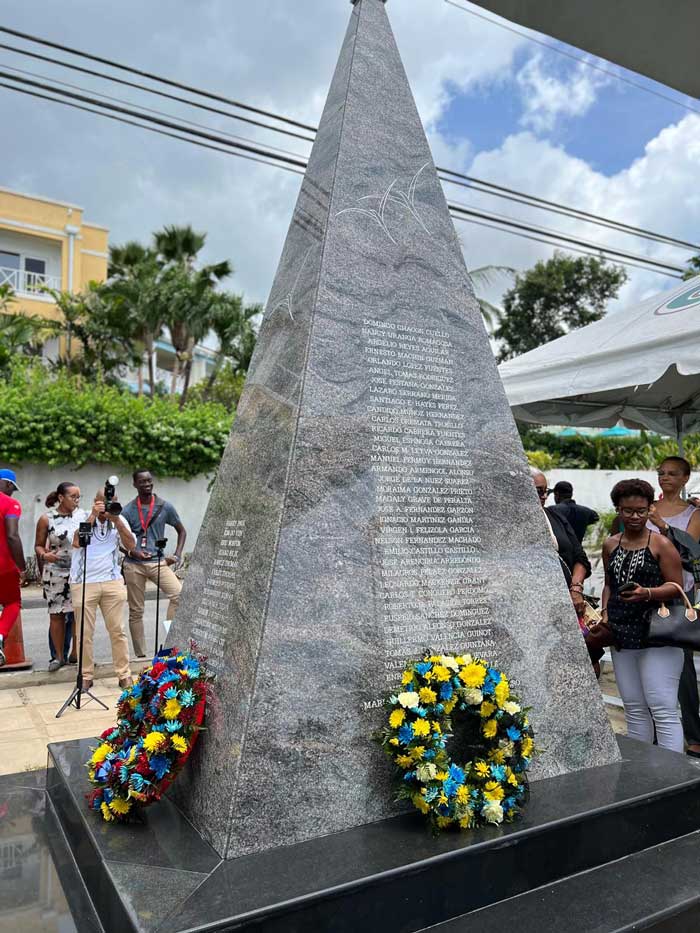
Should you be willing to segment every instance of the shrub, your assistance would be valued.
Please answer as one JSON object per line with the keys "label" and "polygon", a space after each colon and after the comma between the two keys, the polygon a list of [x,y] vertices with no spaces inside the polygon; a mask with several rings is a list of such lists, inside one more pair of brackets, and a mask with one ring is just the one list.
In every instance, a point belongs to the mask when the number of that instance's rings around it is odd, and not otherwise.
{"label": "shrub", "polygon": [[40,462],[50,466],[61,465],[79,467],[88,462],[118,464],[133,468],[146,460],[155,474],[187,479],[218,468],[234,416],[217,403],[198,403],[179,409],[177,400],[137,398],[117,387],[85,382],[78,377],[61,373],[51,377],[42,365],[30,366],[17,364],[0,387],[0,447],[5,463]]}

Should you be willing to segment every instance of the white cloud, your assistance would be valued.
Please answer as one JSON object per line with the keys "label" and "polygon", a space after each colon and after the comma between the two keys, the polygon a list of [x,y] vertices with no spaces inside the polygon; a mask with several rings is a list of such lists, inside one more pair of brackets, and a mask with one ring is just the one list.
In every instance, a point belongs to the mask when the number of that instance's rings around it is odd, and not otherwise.
{"label": "white cloud", "polygon": [[540,133],[552,130],[561,117],[580,117],[586,114],[595,101],[598,90],[608,83],[610,79],[598,72],[592,70],[583,63],[578,64],[563,77],[558,77],[552,72],[546,72],[541,53],[537,53],[529,59],[516,75],[516,79],[522,98],[523,111],[520,122],[524,126],[529,127]]}
{"label": "white cloud", "polygon": [[[647,144],[643,155],[622,171],[610,176],[597,172],[584,161],[526,131],[509,136],[499,148],[478,154],[469,169],[472,174],[592,213],[694,242],[700,241],[700,192],[696,183],[700,173],[700,117],[690,114],[663,130]],[[469,201],[485,209],[511,215],[579,237],[682,266],[691,253],[576,220],[553,216],[539,210],[496,201],[485,196],[473,196]],[[465,224],[463,238],[468,265],[477,266],[489,263],[504,263],[523,269],[552,254],[552,247]],[[674,280],[654,273],[629,269],[630,280],[623,288],[617,305],[638,300],[673,286]]]}

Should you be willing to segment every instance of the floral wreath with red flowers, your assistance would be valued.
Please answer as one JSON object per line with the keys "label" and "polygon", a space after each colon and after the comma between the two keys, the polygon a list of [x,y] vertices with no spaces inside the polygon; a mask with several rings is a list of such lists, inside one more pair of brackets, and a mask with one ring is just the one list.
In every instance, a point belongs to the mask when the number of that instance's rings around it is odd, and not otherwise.
{"label": "floral wreath with red flowers", "polygon": [[[401,689],[390,696],[385,704],[389,711],[387,725],[375,735],[396,766],[396,800],[408,800],[429,819],[435,832],[452,825],[466,830],[488,824],[497,824],[517,818],[527,795],[527,770],[535,750],[533,731],[526,712],[512,692],[506,676],[483,660],[469,655],[438,655],[427,652],[421,660],[408,664],[402,674]],[[466,741],[468,760],[455,764],[446,750],[453,733],[453,714],[458,716],[459,738]]]}
{"label": "floral wreath with red flowers", "polygon": [[205,658],[196,654],[193,649],[187,652],[170,649],[161,650],[134,685],[124,690],[117,702],[118,724],[102,733],[101,742],[86,765],[90,782],[96,787],[88,796],[89,807],[100,812],[104,820],[125,822],[137,816],[140,809],[160,799],[183,768],[201,731],[206,707],[207,685],[212,679],[207,672]]}

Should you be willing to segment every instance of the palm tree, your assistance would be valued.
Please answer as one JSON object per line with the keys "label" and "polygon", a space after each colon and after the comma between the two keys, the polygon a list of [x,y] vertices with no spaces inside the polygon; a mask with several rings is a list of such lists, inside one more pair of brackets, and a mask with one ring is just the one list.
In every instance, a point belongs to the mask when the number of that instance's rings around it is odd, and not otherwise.
{"label": "palm tree", "polygon": [[502,310],[478,294],[480,290],[493,284],[495,279],[506,275],[511,277],[516,275],[516,270],[511,267],[496,265],[487,265],[468,271],[474,287],[476,297],[487,331],[492,332],[494,327],[500,321]]}
{"label": "palm tree", "polygon": [[143,353],[138,368],[138,396],[143,395],[143,355],[146,359],[150,396],[154,397],[156,384],[155,361],[155,345],[164,325],[162,306],[157,299],[158,282],[161,268],[156,251],[144,246],[136,241],[129,241],[123,246],[110,246],[109,275],[108,289],[121,304],[124,311],[129,316],[129,325],[134,341],[143,345]]}
{"label": "palm tree", "polygon": [[244,307],[241,295],[229,293],[220,293],[211,320],[211,329],[218,341],[218,350],[213,369],[209,375],[204,392],[204,397],[208,398],[223,364],[227,359],[231,362],[234,374],[245,373],[249,366],[256,340],[256,331],[253,323],[262,313],[262,306],[257,304]]}
{"label": "palm tree", "polygon": [[195,269],[196,258],[206,242],[206,234],[194,231],[190,224],[182,227],[168,225],[154,235],[154,247],[162,264],[167,284],[166,290],[169,304],[164,318],[176,354],[171,381],[171,395],[175,394],[180,373],[184,370],[184,382],[181,404],[185,402],[191,376],[194,349],[196,345],[209,331],[215,302],[215,286],[234,271],[228,260]]}

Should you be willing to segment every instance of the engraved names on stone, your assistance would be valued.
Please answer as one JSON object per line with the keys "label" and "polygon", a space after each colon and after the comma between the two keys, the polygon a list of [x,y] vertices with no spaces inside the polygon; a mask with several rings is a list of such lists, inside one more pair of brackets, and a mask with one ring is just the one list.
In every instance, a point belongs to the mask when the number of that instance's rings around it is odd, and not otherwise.
{"label": "engraved names on stone", "polygon": [[474,469],[467,447],[464,419],[455,395],[454,348],[448,331],[366,318],[362,330],[365,361],[369,377],[368,414],[372,432],[371,467],[375,479],[376,499],[380,528],[376,541],[381,579],[386,680],[392,682],[405,661],[427,647],[488,653],[493,646],[489,608],[485,601],[488,580],[481,574],[480,535],[475,523],[472,496]]}
{"label": "engraved names on stone", "polygon": [[230,615],[227,611],[236,588],[236,582],[239,554],[246,521],[232,519],[226,521],[221,539],[198,606],[192,631],[192,637],[200,650],[208,656],[210,666],[215,673],[219,673],[225,662],[224,649],[226,632],[230,623]]}

